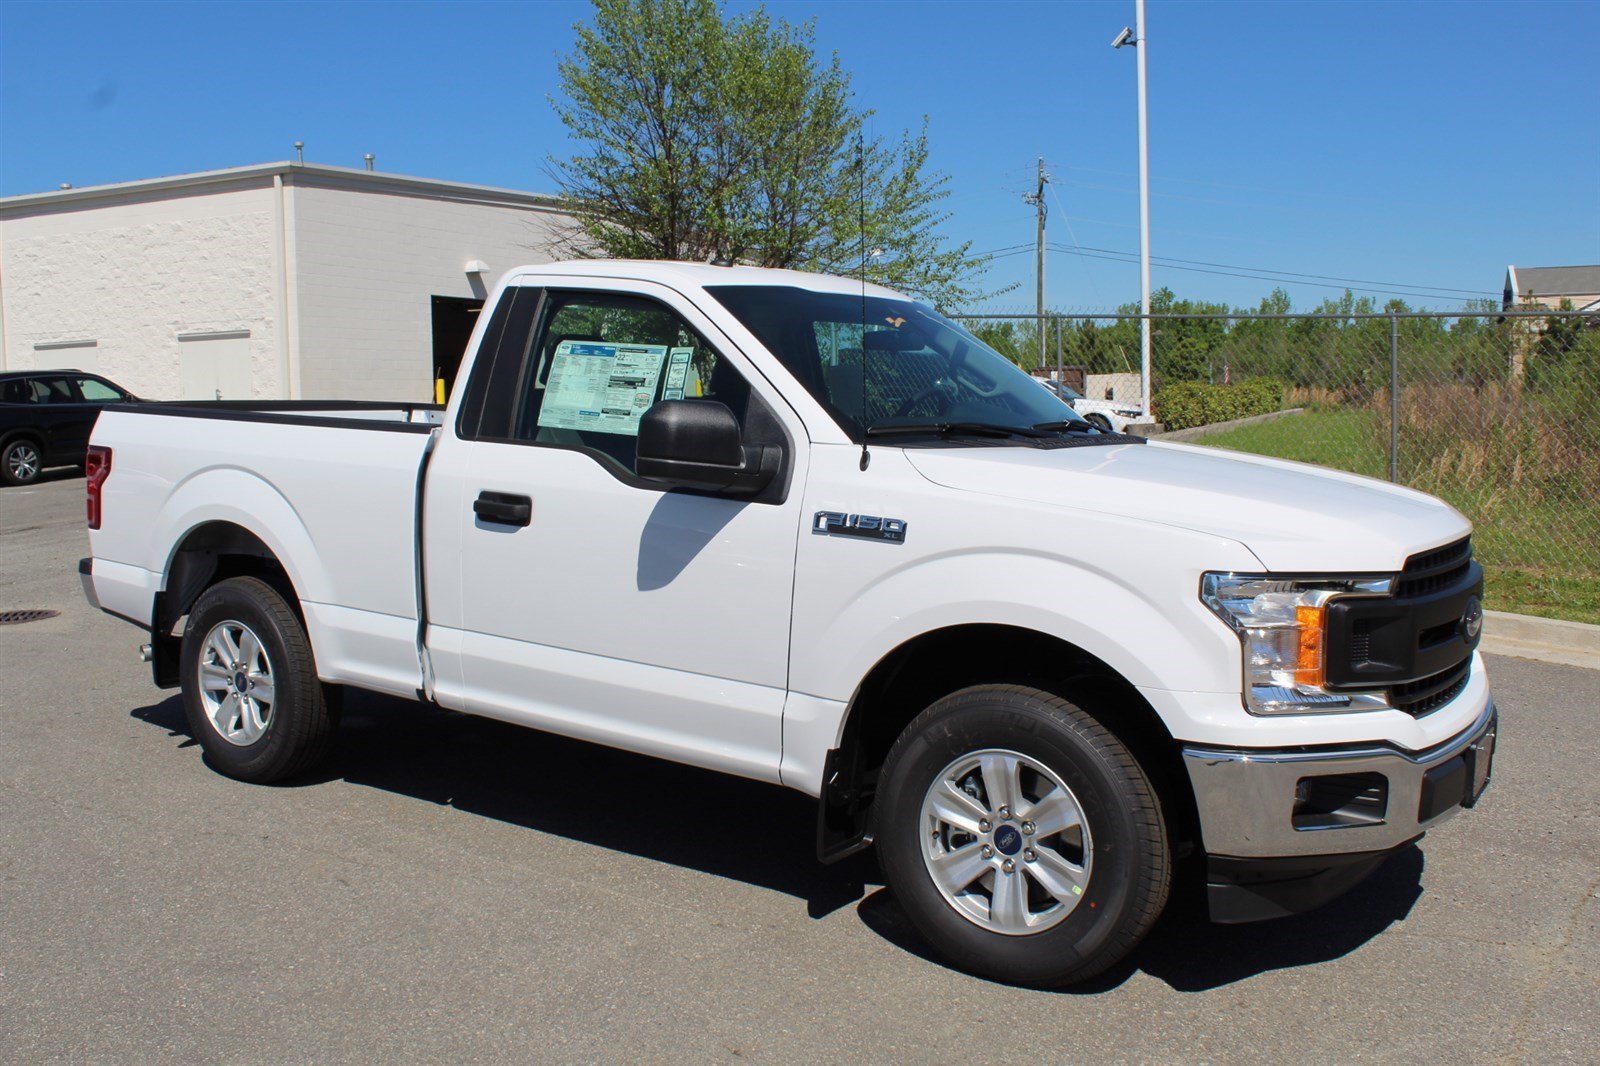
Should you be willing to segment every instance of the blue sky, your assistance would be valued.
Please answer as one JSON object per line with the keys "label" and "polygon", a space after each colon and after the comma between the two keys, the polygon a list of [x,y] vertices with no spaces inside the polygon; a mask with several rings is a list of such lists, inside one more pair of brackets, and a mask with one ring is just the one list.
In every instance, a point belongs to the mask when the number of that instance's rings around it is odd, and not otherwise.
{"label": "blue sky", "polygon": [[[1498,293],[1505,265],[1600,263],[1600,142],[1591,125],[1600,90],[1600,3],[1185,3],[1151,0],[1148,7],[1153,253],[1234,273],[1286,271],[1378,282],[1366,288],[1465,290],[1410,298],[1412,305],[1453,306],[1470,292]],[[383,170],[518,188],[551,189],[542,160],[569,147],[545,97],[556,90],[555,66],[587,4],[17,3],[0,3],[0,196],[290,158],[292,141],[305,140],[307,161],[354,166],[371,150]],[[1022,200],[1041,154],[1052,174],[1050,241],[1126,253],[1138,250],[1135,56],[1109,42],[1133,17],[1133,3],[881,3],[845,0],[767,5],[786,19],[815,19],[820,50],[838,52],[880,134],[929,123],[935,165],[951,176],[948,233],[984,252],[1031,243],[1034,217]],[[1137,266],[1066,251],[1049,255],[1049,302],[1064,309],[1106,309],[1138,297]],[[1252,306],[1275,282],[1177,269],[1158,261],[1153,278],[1182,295]],[[990,301],[990,308],[1032,307],[1032,253],[995,259],[985,284],[1021,286]],[[1286,283],[1298,308],[1339,292],[1334,288]]]}

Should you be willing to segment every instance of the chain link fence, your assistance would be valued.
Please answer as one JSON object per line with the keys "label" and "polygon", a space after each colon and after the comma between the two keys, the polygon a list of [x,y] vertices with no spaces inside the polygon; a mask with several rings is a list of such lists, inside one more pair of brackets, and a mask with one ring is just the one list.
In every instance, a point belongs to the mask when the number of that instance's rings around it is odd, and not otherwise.
{"label": "chain link fence", "polygon": [[[1152,415],[1171,429],[1202,426],[1270,409],[1295,412],[1267,421],[1203,432],[1197,443],[1324,465],[1410,486],[1443,498],[1474,521],[1476,553],[1486,572],[1489,608],[1600,624],[1600,362],[1600,314],[1540,311],[1464,313],[1411,312],[1319,315],[1151,315]],[[1140,315],[959,316],[966,327],[1026,369],[1052,375],[1057,371],[1089,398],[1140,408]]]}

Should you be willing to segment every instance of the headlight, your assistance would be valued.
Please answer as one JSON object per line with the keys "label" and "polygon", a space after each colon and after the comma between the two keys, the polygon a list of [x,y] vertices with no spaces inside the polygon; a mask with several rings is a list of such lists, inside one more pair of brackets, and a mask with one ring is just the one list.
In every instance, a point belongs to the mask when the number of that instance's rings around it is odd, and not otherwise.
{"label": "headlight", "polygon": [[1340,595],[1386,595],[1392,587],[1392,577],[1349,577],[1286,580],[1266,575],[1206,573],[1201,588],[1202,601],[1237,633],[1243,646],[1243,692],[1246,709],[1255,714],[1317,713],[1377,710],[1388,706],[1381,694],[1334,693],[1326,691],[1327,602]]}

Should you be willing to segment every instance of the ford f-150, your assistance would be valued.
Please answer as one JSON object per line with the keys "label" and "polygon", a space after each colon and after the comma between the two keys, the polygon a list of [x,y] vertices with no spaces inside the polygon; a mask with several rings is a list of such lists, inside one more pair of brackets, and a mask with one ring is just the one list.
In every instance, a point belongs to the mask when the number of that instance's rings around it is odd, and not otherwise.
{"label": "ford f-150", "polygon": [[1101,432],[960,326],[899,293],[851,279],[784,271],[661,262],[589,261],[514,269],[491,294],[448,407],[321,402],[124,404],[104,410],[87,453],[91,557],[79,566],[91,602],[144,628],[156,683],[179,688],[194,735],[220,771],[256,783],[301,774],[328,750],[343,686],[378,691],[788,787],[818,799],[818,853],[825,862],[874,846],[885,880],[917,929],[951,963],[1003,981],[1052,986],[1083,980],[1122,959],[1158,919],[1181,872],[1193,869],[1217,921],[1243,921],[1302,911],[1340,892],[1480,795],[1488,783],[1498,720],[1479,653],[1482,578],[1463,515],[1418,491],[1307,465]]}

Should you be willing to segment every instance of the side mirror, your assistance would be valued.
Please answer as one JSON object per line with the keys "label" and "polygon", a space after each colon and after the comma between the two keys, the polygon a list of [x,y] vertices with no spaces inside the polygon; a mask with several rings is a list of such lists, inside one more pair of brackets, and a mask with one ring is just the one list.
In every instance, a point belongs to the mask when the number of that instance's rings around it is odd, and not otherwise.
{"label": "side mirror", "polygon": [[681,487],[753,496],[774,480],[780,461],[779,449],[769,446],[748,446],[743,443],[737,419],[726,405],[712,400],[666,400],[655,405],[641,417],[637,445],[636,472],[643,478]]}

